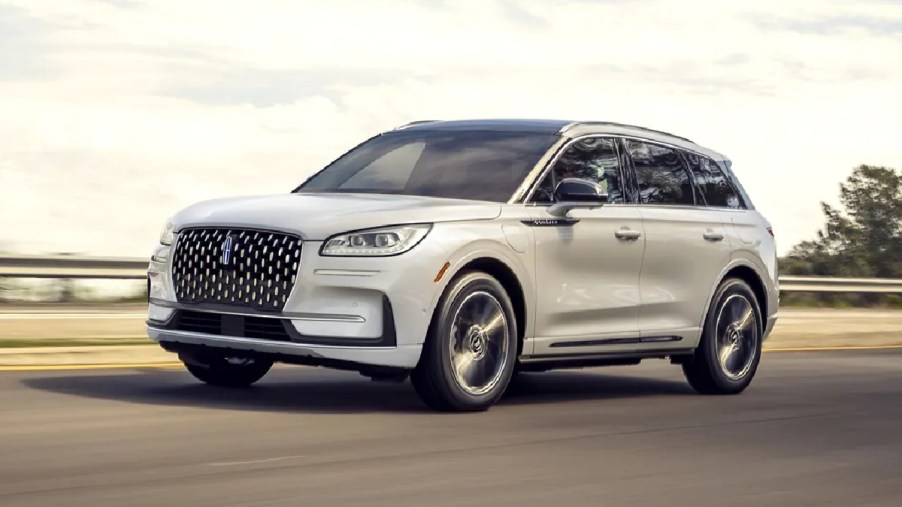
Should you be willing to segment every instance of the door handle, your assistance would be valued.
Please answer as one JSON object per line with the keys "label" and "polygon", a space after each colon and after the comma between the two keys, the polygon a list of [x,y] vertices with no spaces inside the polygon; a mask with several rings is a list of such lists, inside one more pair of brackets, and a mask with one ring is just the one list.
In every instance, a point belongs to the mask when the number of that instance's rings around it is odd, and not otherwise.
{"label": "door handle", "polygon": [[711,230],[707,230],[703,235],[704,239],[710,241],[715,242],[720,241],[724,239],[724,235],[720,233]]}
{"label": "door handle", "polygon": [[641,236],[641,232],[626,228],[622,228],[614,232],[615,237],[621,240],[635,240]]}

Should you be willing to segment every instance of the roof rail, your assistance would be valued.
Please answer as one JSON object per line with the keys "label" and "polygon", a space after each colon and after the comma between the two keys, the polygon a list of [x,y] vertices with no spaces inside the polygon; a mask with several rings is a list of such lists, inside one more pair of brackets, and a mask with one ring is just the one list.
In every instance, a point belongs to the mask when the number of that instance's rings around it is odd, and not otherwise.
{"label": "roof rail", "polygon": [[584,125],[599,125],[620,127],[631,128],[645,131],[664,135],[683,140],[695,144],[693,141],[685,137],[679,136],[668,132],[662,131],[640,126],[614,122],[596,121],[585,121],[581,122],[574,122],[567,125],[561,129],[561,133],[573,127]]}
{"label": "roof rail", "polygon": [[417,120],[407,123],[395,128],[394,130],[402,130],[402,129],[421,124],[430,123],[435,122],[440,120]]}

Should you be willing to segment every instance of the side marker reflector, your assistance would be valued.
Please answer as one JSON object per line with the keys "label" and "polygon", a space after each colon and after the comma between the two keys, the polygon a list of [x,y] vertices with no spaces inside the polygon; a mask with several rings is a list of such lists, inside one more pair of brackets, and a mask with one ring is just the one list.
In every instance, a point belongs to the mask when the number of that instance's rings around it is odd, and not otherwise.
{"label": "side marker reflector", "polygon": [[446,262],[438,272],[434,279],[434,282],[439,282],[442,278],[445,273],[450,266],[450,262]]}

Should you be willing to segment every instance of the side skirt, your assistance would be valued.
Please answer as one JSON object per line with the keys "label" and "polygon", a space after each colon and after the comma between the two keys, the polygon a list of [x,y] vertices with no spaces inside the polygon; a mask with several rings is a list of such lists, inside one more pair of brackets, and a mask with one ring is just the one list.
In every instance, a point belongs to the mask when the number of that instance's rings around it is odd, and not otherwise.
{"label": "side skirt", "polygon": [[519,370],[524,371],[545,371],[555,369],[594,367],[603,366],[634,365],[639,363],[644,359],[670,359],[672,363],[681,364],[693,356],[694,349],[687,348],[683,349],[669,349],[628,352],[595,353],[568,355],[553,355],[521,357],[519,361]]}

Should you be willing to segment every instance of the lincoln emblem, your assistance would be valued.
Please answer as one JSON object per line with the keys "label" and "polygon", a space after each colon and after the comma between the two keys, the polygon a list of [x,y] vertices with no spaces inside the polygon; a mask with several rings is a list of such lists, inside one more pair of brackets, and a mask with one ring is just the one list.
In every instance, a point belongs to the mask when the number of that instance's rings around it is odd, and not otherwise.
{"label": "lincoln emblem", "polygon": [[232,252],[233,237],[229,234],[224,241],[222,247],[222,264],[225,266],[229,266],[231,262]]}

